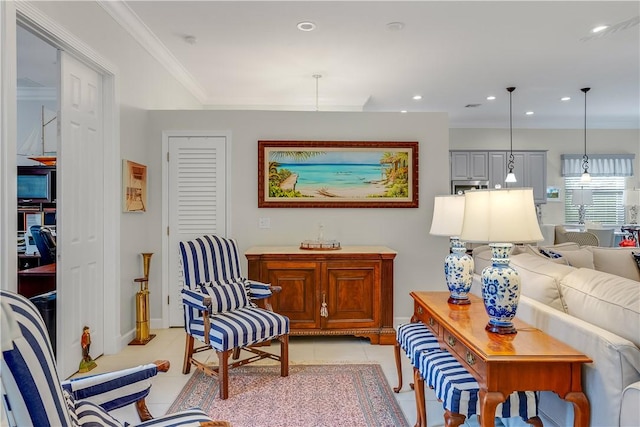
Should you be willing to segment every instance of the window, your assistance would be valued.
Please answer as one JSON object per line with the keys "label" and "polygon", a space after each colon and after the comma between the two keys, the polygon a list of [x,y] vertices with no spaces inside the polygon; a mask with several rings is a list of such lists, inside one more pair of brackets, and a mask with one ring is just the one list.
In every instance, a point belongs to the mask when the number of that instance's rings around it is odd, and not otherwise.
{"label": "window", "polygon": [[624,224],[624,219],[625,209],[623,205],[623,191],[625,187],[625,177],[613,176],[606,177],[598,176],[592,176],[591,182],[586,183],[582,183],[579,176],[575,177],[571,177],[565,176],[565,223],[572,224],[578,224],[578,206],[573,206],[573,194],[574,190],[587,189],[591,189],[593,194],[593,204],[586,206],[586,212],[585,219],[588,221],[598,222],[604,224]]}

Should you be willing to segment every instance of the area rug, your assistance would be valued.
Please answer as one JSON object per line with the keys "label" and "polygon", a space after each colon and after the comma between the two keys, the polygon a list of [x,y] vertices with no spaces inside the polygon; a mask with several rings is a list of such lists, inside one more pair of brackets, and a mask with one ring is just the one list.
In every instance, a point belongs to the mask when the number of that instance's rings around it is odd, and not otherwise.
{"label": "area rug", "polygon": [[341,365],[290,365],[289,377],[281,377],[279,365],[241,367],[230,370],[229,385],[229,397],[226,401],[219,398],[217,378],[205,375],[201,370],[196,370],[170,408],[169,413],[193,407],[200,407],[214,419],[230,421],[234,427],[338,427],[409,426],[379,364],[345,364]]}

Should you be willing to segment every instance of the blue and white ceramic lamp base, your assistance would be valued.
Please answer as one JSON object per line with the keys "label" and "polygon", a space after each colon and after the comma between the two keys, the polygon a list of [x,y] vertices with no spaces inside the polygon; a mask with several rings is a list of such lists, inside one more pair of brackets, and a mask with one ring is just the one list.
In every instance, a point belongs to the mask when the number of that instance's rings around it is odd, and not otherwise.
{"label": "blue and white ceramic lamp base", "polygon": [[456,237],[450,237],[450,244],[451,253],[445,259],[444,267],[446,283],[450,293],[448,303],[458,305],[466,305],[471,303],[468,294],[471,288],[473,276],[474,264],[473,258],[466,253],[466,246]]}
{"label": "blue and white ceramic lamp base", "polygon": [[482,295],[485,307],[490,320],[485,329],[491,332],[499,334],[513,334],[518,333],[513,323],[520,297],[520,290],[521,280],[517,271],[509,266],[509,256],[513,245],[509,243],[495,243],[489,245],[492,250],[492,265],[484,269],[481,274],[482,282]]}

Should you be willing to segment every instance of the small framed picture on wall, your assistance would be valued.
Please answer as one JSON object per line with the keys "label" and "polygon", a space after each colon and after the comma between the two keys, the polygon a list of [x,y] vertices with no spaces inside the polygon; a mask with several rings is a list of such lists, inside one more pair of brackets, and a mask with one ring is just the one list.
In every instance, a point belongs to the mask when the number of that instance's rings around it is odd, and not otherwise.
{"label": "small framed picture on wall", "polygon": [[548,202],[560,202],[562,201],[560,197],[560,188],[553,186],[548,186],[547,189],[546,194],[546,198]]}
{"label": "small framed picture on wall", "polygon": [[123,212],[146,212],[147,192],[147,166],[128,160],[123,160]]}

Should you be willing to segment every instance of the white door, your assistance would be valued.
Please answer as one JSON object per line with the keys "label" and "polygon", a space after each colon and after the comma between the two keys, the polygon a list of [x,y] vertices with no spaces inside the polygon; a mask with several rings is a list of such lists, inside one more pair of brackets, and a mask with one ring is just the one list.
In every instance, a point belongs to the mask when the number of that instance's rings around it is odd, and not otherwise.
{"label": "white door", "polygon": [[178,248],[178,243],[205,234],[215,234],[226,237],[227,227],[226,211],[227,207],[226,194],[226,137],[188,137],[169,137],[168,168],[168,222],[169,226],[168,249],[169,275],[169,326],[184,326],[184,319],[180,293],[183,285]]}
{"label": "white door", "polygon": [[99,189],[103,188],[103,149],[102,76],[98,73],[64,52],[60,51],[59,56],[61,73],[59,122],[60,126],[57,171],[57,216],[58,239],[57,244],[57,357],[59,374],[63,379],[77,372],[82,355],[80,342],[84,325],[89,326],[91,333],[90,355],[95,358],[103,353],[104,347],[103,218],[103,194]]}

